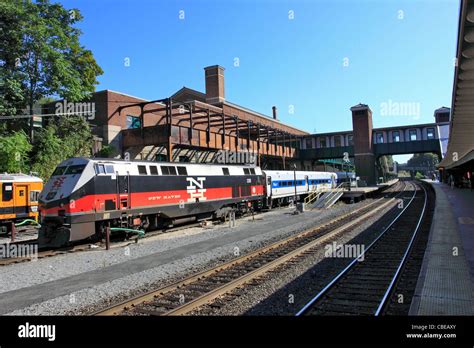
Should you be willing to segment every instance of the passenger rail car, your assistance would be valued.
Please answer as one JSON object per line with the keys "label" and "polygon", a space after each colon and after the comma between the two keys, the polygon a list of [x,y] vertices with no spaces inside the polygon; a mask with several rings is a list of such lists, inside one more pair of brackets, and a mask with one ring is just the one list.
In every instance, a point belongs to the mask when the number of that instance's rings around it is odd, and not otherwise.
{"label": "passenger rail car", "polygon": [[[337,177],[336,173],[326,172],[294,171],[266,170],[264,171],[267,197],[269,206],[284,204],[294,199],[296,186],[296,192],[297,200],[306,195],[313,190],[322,190],[334,188],[336,185]],[[296,185],[295,183],[295,175],[296,177]]]}
{"label": "passenger rail car", "polygon": [[61,163],[55,170],[40,196],[41,226],[39,237],[42,245],[62,245],[92,237],[101,237],[107,226],[148,230],[158,228],[164,224],[176,224],[211,217],[219,217],[231,209],[246,210],[252,205],[255,209],[263,202],[265,195],[263,177],[260,168],[247,166],[152,162],[146,162],[99,159],[73,158]]}
{"label": "passenger rail car", "polygon": [[337,184],[339,184],[345,182],[351,182],[351,186],[356,186],[357,182],[356,177],[356,173],[352,172],[336,172],[337,178]]}
{"label": "passenger rail car", "polygon": [[0,174],[0,232],[5,232],[9,231],[11,223],[19,222],[26,219],[38,220],[38,198],[43,186],[43,181],[39,178],[34,176],[23,174],[6,174]]}

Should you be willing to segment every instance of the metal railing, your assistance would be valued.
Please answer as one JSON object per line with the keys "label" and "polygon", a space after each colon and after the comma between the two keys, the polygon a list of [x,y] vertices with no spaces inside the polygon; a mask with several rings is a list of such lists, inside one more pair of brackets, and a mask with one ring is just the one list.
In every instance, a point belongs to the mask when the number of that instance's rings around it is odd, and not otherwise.
{"label": "metal railing", "polygon": [[348,183],[341,183],[334,189],[328,189],[324,188],[322,189],[313,189],[304,200],[304,205],[307,206],[317,201],[321,196],[324,193],[330,192],[326,198],[325,199],[326,203],[327,202],[334,198],[338,193],[344,191],[344,187]]}

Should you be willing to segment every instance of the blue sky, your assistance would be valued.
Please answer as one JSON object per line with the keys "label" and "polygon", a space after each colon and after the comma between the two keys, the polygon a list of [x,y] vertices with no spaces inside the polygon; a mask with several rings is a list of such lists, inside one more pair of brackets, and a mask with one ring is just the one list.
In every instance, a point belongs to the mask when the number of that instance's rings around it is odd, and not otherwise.
{"label": "blue sky", "polygon": [[[212,1],[119,0],[61,1],[66,8],[78,8],[85,18],[78,26],[83,30],[82,43],[93,52],[104,72],[97,90],[110,89],[149,99],[165,98],[183,86],[204,91],[204,66],[218,64],[225,67],[226,99],[270,116],[272,105],[277,105],[281,121],[310,132],[326,132],[352,129],[350,107],[360,102],[368,104],[373,112],[374,127],[434,122],[433,111],[440,106],[450,106],[459,8],[459,0],[409,0],[405,1],[375,0],[296,0],[289,1],[251,0]],[[402,104],[412,106],[411,113],[384,112],[384,106]],[[128,57],[130,66],[124,63]]]}

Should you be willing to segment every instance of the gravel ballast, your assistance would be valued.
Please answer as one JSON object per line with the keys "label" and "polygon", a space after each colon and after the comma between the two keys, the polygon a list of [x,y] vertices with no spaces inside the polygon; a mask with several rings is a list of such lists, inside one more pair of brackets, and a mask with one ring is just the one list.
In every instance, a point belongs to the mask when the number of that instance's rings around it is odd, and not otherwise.
{"label": "gravel ballast", "polygon": [[217,225],[212,228],[192,228],[142,239],[139,243],[106,251],[96,249],[91,251],[67,254],[8,266],[0,268],[1,279],[0,292],[5,294],[0,302],[0,313],[5,314],[81,314],[90,313],[106,305],[163,285],[231,259],[237,256],[311,227],[318,223],[331,219],[368,203],[368,201],[350,205],[339,203],[329,210],[306,212],[296,216],[291,214],[294,209],[288,208],[275,210],[255,216],[255,222],[250,216],[237,221],[237,227],[232,229],[225,225]]}

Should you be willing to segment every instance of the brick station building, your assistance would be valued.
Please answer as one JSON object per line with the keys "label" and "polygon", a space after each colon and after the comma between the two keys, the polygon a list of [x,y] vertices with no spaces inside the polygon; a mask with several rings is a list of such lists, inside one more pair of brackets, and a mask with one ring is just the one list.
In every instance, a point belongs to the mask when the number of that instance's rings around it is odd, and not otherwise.
{"label": "brick station building", "polygon": [[272,108],[272,116],[268,116],[227,101],[225,97],[224,68],[219,65],[205,67],[205,93],[184,87],[168,98],[152,101],[109,90],[105,90],[94,93],[90,101],[95,103],[95,117],[90,120],[94,135],[101,139],[103,145],[110,145],[115,149],[117,157],[141,160],[208,162],[215,160],[216,152],[222,149],[235,152],[249,151],[258,155],[259,164],[268,168],[278,168],[289,167],[291,162],[295,160],[299,146],[299,137],[309,133],[278,121],[276,106]]}

